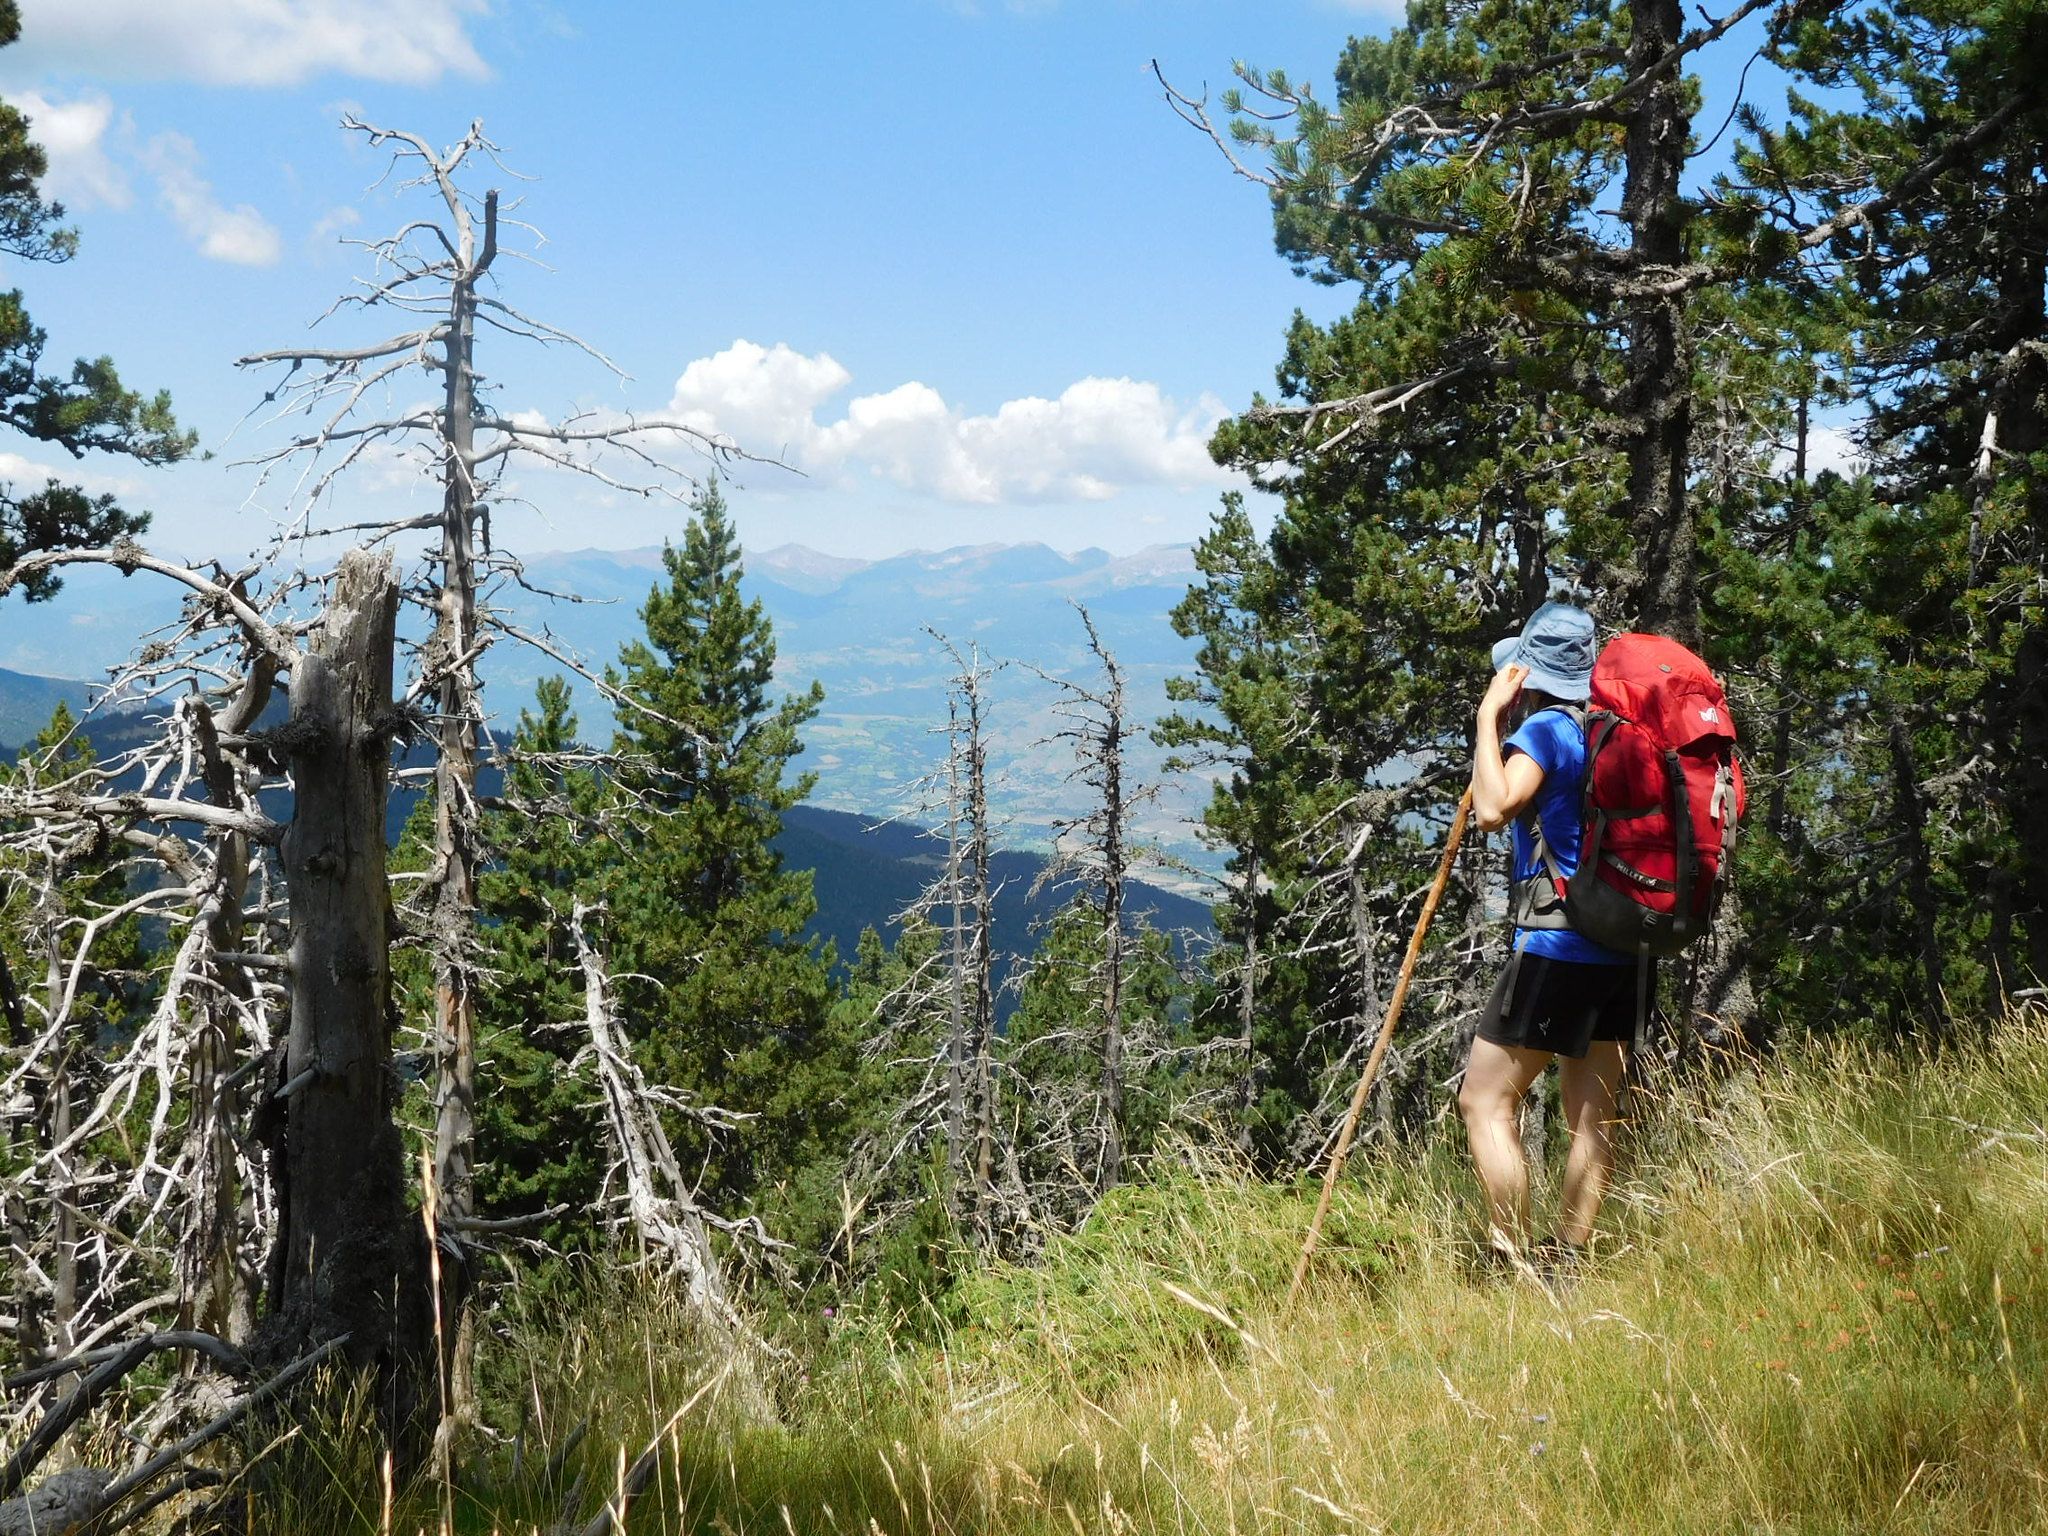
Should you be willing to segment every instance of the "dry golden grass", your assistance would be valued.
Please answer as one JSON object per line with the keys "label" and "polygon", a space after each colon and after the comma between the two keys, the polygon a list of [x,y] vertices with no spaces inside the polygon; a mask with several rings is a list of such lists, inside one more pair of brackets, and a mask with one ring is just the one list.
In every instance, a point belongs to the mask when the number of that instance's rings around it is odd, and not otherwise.
{"label": "dry golden grass", "polygon": [[[2032,1532],[2048,1527],[2048,1263],[2048,1031],[2016,1024],[1989,1050],[1912,1063],[1849,1050],[1807,1052],[1699,1095],[1643,1108],[1604,1257],[1570,1289],[1473,1278],[1461,1257],[1473,1207],[1456,1147],[1398,1167],[1360,1158],[1331,1261],[1292,1309],[1283,1280],[1314,1191],[1255,1185],[1226,1166],[1130,1194],[1034,1270],[986,1273],[965,1288],[971,1323],[935,1347],[891,1348],[882,1328],[853,1320],[807,1379],[792,1375],[786,1425],[751,1429],[720,1418],[714,1393],[671,1431],[656,1490],[633,1510],[628,1530],[883,1536],[1304,1532]],[[708,1379],[679,1309],[616,1284],[598,1287],[571,1319],[531,1320],[498,1356],[500,1382],[523,1381],[526,1433],[517,1474],[507,1449],[479,1466],[462,1529],[549,1530],[579,1469],[585,1514],[651,1432]],[[280,1519],[271,1530],[378,1529],[374,1498],[345,1520]],[[590,1430],[552,1483],[534,1473],[583,1416]],[[425,1501],[393,1512],[397,1529],[433,1528]]]}

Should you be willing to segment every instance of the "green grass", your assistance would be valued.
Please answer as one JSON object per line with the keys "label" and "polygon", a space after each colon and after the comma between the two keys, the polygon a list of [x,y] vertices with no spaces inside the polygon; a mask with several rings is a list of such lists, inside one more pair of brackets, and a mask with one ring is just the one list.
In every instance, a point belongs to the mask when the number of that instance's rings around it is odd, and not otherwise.
{"label": "green grass", "polygon": [[[960,1283],[937,1344],[898,1345],[894,1318],[843,1316],[817,1357],[780,1368],[781,1424],[750,1424],[716,1381],[717,1362],[674,1301],[620,1277],[594,1279],[572,1305],[517,1315],[486,1355],[503,1443],[473,1459],[462,1530],[551,1530],[577,1477],[576,1510],[585,1517],[659,1425],[696,1393],[697,1405],[668,1431],[658,1489],[632,1511],[629,1531],[936,1536],[1294,1532],[2035,1532],[2048,1524],[2048,1031],[2014,1025],[1992,1050],[1911,1062],[1849,1050],[1805,1051],[1697,1094],[1637,1105],[1630,1166],[1608,1209],[1606,1253],[1571,1291],[1472,1279],[1462,1260],[1476,1206],[1456,1145],[1399,1166],[1359,1159],[1306,1296],[1290,1309],[1285,1285],[1315,1189],[1257,1184],[1225,1163],[1190,1167],[1116,1194],[1077,1235],[1054,1241],[1037,1266],[983,1270]],[[433,1491],[414,1488],[386,1515],[361,1434],[307,1434],[272,1454],[298,1494],[260,1528],[281,1532],[435,1528]],[[547,1459],[586,1418],[585,1438],[553,1473]],[[322,1476],[354,1490],[336,1502]]]}

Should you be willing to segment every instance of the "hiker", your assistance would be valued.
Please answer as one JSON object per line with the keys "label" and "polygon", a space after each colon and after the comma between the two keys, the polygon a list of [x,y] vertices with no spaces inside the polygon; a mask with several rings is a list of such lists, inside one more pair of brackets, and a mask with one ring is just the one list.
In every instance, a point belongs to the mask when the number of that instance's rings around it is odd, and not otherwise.
{"label": "hiker", "polygon": [[[1592,616],[1566,603],[1548,602],[1536,611],[1520,633],[1494,646],[1495,674],[1478,707],[1471,790],[1474,819],[1486,832],[1512,826],[1514,948],[1477,1025],[1458,1100],[1489,1212],[1488,1257],[1512,1262],[1527,1254],[1551,1269],[1570,1268],[1589,1241],[1612,1168],[1611,1132],[1624,1070],[1624,1044],[1633,1037],[1638,1000],[1637,957],[1602,947],[1566,926],[1535,835],[1537,825],[1565,877],[1577,867],[1586,749],[1584,716],[1598,644]],[[1518,1123],[1523,1098],[1555,1057],[1571,1143],[1555,1235],[1529,1247],[1529,1177]]]}

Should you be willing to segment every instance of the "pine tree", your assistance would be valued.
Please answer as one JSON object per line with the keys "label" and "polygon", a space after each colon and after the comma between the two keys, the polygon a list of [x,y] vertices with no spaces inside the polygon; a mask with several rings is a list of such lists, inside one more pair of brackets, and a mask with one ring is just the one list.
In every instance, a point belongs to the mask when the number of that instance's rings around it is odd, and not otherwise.
{"label": "pine tree", "polygon": [[1227,494],[1193,556],[1201,577],[1173,611],[1171,621],[1182,638],[1199,639],[1195,675],[1168,680],[1168,698],[1180,707],[1159,722],[1154,738],[1172,750],[1169,769],[1215,774],[1200,830],[1206,841],[1229,852],[1225,870],[1232,891],[1214,910],[1220,945],[1209,966],[1210,984],[1196,1008],[1196,1029],[1213,1040],[1234,1042],[1228,1050],[1212,1051],[1203,1075],[1243,1149],[1269,1161],[1280,1156],[1290,1124],[1316,1097],[1300,1070],[1314,1013],[1306,1004],[1300,969],[1275,955],[1278,930],[1301,862],[1291,827],[1293,744],[1307,723],[1296,680],[1304,659],[1281,598],[1280,574],[1246,512],[1240,493]]}
{"label": "pine tree", "polygon": [[618,783],[635,805],[609,880],[614,964],[628,1020],[640,1033],[651,1077],[707,1105],[754,1118],[739,1132],[713,1134],[697,1124],[676,1127],[677,1151],[706,1170],[706,1203],[727,1210],[756,1197],[842,1143],[847,1111],[841,1095],[851,1066],[849,1045],[830,1030],[829,960],[802,936],[815,908],[810,873],[784,869],[773,843],[784,813],[809,793],[814,775],[786,776],[823,697],[819,686],[772,701],[776,646],[760,602],[743,598],[741,554],[721,486],[714,480],[698,495],[681,545],[664,548],[665,584],[654,587],[641,611],[647,638],[625,646],[611,680],[621,692]]}
{"label": "pine tree", "polygon": [[[1356,309],[1326,326],[1298,316],[1288,334],[1277,403],[1260,399],[1217,434],[1213,451],[1285,498],[1271,537],[1266,613],[1299,636],[1299,718],[1314,724],[1279,749],[1297,786],[1283,825],[1324,828],[1325,848],[1304,851],[1301,924],[1333,943],[1348,922],[1357,1012],[1370,1012],[1374,956],[1400,928],[1387,894],[1403,839],[1384,835],[1429,808],[1430,766],[1462,758],[1486,646],[1562,587],[1613,627],[1648,627],[1701,647],[1701,531],[1715,526],[1701,461],[1761,424],[1704,442],[1711,412],[1738,399],[1733,376],[1708,383],[1730,352],[1711,348],[1739,286],[1782,273],[1800,245],[1753,196],[1704,197],[1684,184],[1699,93],[1684,71],[1759,3],[1686,29],[1677,0],[1424,3],[1390,37],[1353,39],[1338,63],[1333,103],[1277,73],[1241,68],[1228,137],[1190,97],[1176,103],[1272,195],[1277,247],[1305,276],[1359,289]],[[1701,992],[1743,1029],[1755,1011],[1738,942],[1703,964]],[[1450,915],[1469,917],[1480,876],[1470,860]],[[1325,1021],[1339,994],[1326,981],[1311,1006]]]}
{"label": "pine tree", "polygon": [[[1103,1117],[1110,1111],[1102,1090],[1103,985],[1103,915],[1098,901],[1085,893],[1055,911],[1023,976],[1017,1007],[1008,1020],[1002,1050],[1021,1173],[1039,1222],[1056,1226],[1077,1224],[1105,1191]],[[1123,1164],[1143,1166],[1187,1079],[1174,1050],[1175,1014],[1181,991],[1168,940],[1154,928],[1128,921],[1117,1000],[1116,1036],[1122,1044],[1115,1147]]]}
{"label": "pine tree", "polygon": [[479,1069],[490,1089],[478,1101],[478,1208],[490,1219],[557,1214],[534,1230],[556,1250],[588,1243],[597,1230],[595,1212],[605,1170],[603,1147],[595,1129],[599,1088],[579,1062],[585,1042],[575,1023],[583,1011],[577,956],[566,923],[577,897],[592,898],[612,855],[607,788],[596,768],[576,761],[581,754],[566,680],[555,676],[538,682],[534,710],[523,709],[510,744],[500,807],[486,814],[482,832],[492,860],[478,885],[485,926],[482,966],[490,980],[480,1002]]}
{"label": "pine tree", "polygon": [[[169,463],[187,456],[196,444],[196,435],[178,428],[167,393],[146,398],[124,386],[111,358],[78,359],[66,375],[42,371],[47,334],[32,322],[21,289],[0,292],[0,424],[34,441],[53,444],[76,456],[90,450],[118,453],[146,463]],[[52,478],[38,491],[0,485],[0,572],[28,553],[109,545],[146,529],[148,515],[124,509],[111,494],[95,495]],[[77,233],[64,225],[64,206],[44,200],[39,185],[47,170],[47,156],[32,138],[33,126],[15,106],[0,100],[0,252],[22,262],[67,263],[77,253]],[[39,569],[20,580],[27,600],[48,599],[62,584],[52,569]],[[0,0],[0,48],[20,38],[19,0]]]}
{"label": "pine tree", "polygon": [[1875,480],[1874,497],[1848,529],[1855,542],[1840,561],[1841,604],[1871,615],[1871,670],[1849,696],[1869,725],[1861,762],[1889,806],[1897,839],[1856,862],[1888,915],[1903,973],[1888,966],[1905,1010],[1935,1028],[1953,1005],[1997,1001],[2048,970],[2048,855],[2032,831],[2048,813],[2048,626],[2038,594],[2048,547],[2048,98],[2048,18],[2032,4],[1910,0],[1857,6],[1799,29],[1783,61],[1825,89],[1855,92],[1855,107],[1799,97],[1782,132],[1755,125],[1743,168],[1750,182],[1816,221],[1801,239],[1837,278],[1836,297],[1856,331],[1850,358]]}

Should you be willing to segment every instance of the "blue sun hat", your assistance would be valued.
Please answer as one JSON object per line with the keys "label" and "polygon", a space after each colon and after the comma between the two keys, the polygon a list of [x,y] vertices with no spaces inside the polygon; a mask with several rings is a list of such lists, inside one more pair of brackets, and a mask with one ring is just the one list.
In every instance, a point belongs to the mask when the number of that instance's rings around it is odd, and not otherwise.
{"label": "blue sun hat", "polygon": [[1515,663],[1530,669],[1524,687],[1537,689],[1568,702],[1587,699],[1598,644],[1594,621],[1589,613],[1567,603],[1552,601],[1541,606],[1529,619],[1520,634],[1503,639],[1492,648],[1494,671]]}

